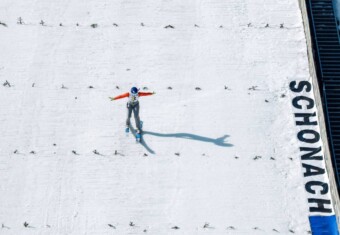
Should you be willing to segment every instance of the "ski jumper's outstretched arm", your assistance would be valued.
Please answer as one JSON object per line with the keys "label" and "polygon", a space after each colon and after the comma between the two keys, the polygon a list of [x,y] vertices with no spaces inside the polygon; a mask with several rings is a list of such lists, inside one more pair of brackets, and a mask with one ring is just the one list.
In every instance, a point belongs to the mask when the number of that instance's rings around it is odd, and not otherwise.
{"label": "ski jumper's outstretched arm", "polygon": [[147,96],[155,94],[155,92],[139,92],[139,94],[138,92],[139,96]]}
{"label": "ski jumper's outstretched arm", "polygon": [[129,97],[129,93],[128,92],[123,94],[122,94],[112,98],[113,97],[108,97],[112,100],[115,100]]}
{"label": "ski jumper's outstretched arm", "polygon": [[[115,100],[129,97],[129,93],[127,93],[129,92],[125,93],[115,97],[108,97],[112,100],[111,101]],[[154,92],[139,92],[138,94],[141,98],[141,96],[146,96],[153,95],[156,93]]]}

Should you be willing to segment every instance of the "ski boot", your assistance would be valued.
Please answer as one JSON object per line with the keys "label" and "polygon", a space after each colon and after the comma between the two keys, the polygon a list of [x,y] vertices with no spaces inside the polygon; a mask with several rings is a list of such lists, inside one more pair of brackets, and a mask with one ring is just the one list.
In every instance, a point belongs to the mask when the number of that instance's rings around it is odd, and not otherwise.
{"label": "ski boot", "polygon": [[139,142],[141,141],[141,131],[142,130],[138,129],[136,131],[136,141]]}

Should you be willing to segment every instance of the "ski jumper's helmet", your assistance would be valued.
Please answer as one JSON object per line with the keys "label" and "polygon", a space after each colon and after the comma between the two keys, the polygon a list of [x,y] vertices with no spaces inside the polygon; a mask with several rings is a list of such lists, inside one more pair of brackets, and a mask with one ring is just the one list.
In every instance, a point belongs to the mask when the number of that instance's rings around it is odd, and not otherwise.
{"label": "ski jumper's helmet", "polygon": [[138,89],[136,87],[132,87],[131,90],[132,95],[133,94],[137,94],[138,93]]}

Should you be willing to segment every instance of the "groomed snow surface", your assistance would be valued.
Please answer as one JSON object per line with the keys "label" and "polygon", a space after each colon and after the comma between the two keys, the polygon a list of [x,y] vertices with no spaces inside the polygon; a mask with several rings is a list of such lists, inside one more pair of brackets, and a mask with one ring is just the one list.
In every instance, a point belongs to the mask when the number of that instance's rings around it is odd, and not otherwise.
{"label": "groomed snow surface", "polygon": [[[0,212],[1,234],[241,234],[307,234],[310,229],[297,139],[288,82],[296,78],[309,78],[306,43],[298,1],[284,0],[190,1],[170,0],[156,1],[121,0],[117,1],[101,0],[33,0],[0,0],[0,21],[7,26],[0,25]],[[144,122],[143,142],[137,145],[134,138],[125,134],[126,100],[111,101],[107,98],[126,92],[133,86],[157,93],[152,96],[141,98],[141,118]],[[20,16],[24,24],[16,24]]]}

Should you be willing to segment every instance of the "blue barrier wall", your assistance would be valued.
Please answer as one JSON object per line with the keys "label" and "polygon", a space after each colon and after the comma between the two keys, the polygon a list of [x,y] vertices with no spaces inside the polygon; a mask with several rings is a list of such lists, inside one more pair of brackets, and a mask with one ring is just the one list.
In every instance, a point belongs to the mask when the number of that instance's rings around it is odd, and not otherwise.
{"label": "blue barrier wall", "polygon": [[310,216],[309,219],[313,235],[339,235],[338,229],[337,226],[336,216],[334,215],[332,216]]}

